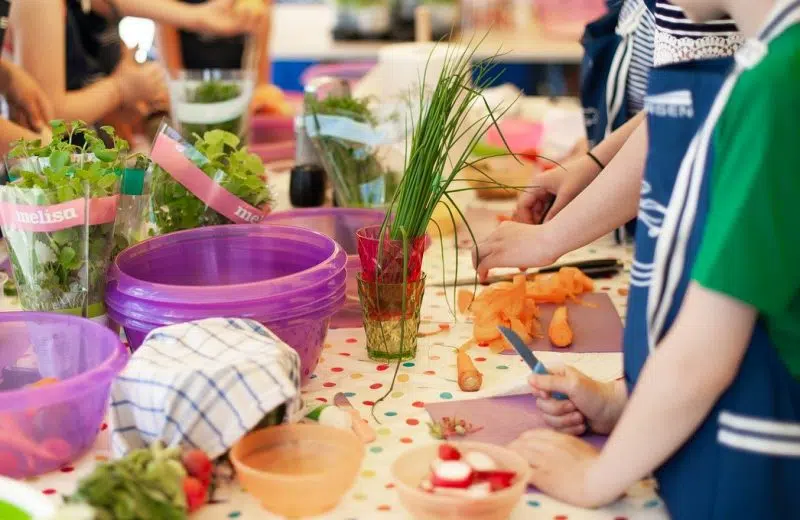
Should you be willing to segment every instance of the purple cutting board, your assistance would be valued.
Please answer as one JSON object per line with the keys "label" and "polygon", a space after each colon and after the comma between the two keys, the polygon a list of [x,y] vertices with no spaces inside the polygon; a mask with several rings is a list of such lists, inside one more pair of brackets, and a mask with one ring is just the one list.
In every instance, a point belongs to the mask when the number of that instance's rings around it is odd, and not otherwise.
{"label": "purple cutting board", "polygon": [[[426,404],[426,409],[435,423],[446,417],[453,417],[466,420],[476,426],[482,426],[484,429],[463,438],[470,441],[483,442],[498,445],[507,445],[525,432],[529,430],[547,427],[541,414],[536,407],[535,400],[532,395],[520,395],[516,396],[500,397],[462,401],[452,401]],[[600,450],[607,440],[606,436],[589,434],[582,438]],[[530,485],[529,490],[534,491],[534,487]]]}
{"label": "purple cutting board", "polygon": [[[553,314],[558,305],[551,304],[539,304],[540,312],[539,318],[543,337],[535,338],[530,346],[533,351],[543,351],[597,353],[620,352],[622,348],[623,327],[621,319],[608,294],[604,293],[590,293],[580,296],[583,302],[593,305],[592,307],[575,303],[568,303],[568,318],[574,333],[573,344],[565,348],[553,347],[547,337],[546,332]],[[514,350],[506,350],[504,354],[517,355]]]}
{"label": "purple cutting board", "polygon": [[[526,431],[539,428],[547,428],[543,418],[535,403],[535,398],[531,395],[519,395],[459,401],[450,401],[435,403],[426,403],[425,407],[435,423],[446,417],[454,417],[458,419],[463,419],[477,427],[483,427],[483,429],[467,436],[465,440],[489,443],[499,445],[506,445],[517,438]],[[598,447],[602,447],[608,437],[599,435],[587,435],[583,439]]]}

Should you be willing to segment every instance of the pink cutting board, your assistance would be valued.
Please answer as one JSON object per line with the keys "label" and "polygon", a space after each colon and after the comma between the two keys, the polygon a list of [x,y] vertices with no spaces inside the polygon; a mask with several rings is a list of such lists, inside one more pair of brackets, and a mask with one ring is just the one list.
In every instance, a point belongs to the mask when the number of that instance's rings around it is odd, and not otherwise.
{"label": "pink cutting board", "polygon": [[[546,331],[557,305],[551,304],[543,304],[539,306],[540,310],[539,318],[542,334],[546,337],[536,338],[530,346],[533,351],[543,351],[597,353],[620,352],[622,348],[623,325],[621,319],[608,294],[604,293],[590,293],[581,296],[582,302],[593,307],[574,303],[568,303],[568,318],[573,330],[574,336],[573,344],[565,348],[553,347],[546,336]],[[515,351],[511,350],[504,353],[516,355]]]}

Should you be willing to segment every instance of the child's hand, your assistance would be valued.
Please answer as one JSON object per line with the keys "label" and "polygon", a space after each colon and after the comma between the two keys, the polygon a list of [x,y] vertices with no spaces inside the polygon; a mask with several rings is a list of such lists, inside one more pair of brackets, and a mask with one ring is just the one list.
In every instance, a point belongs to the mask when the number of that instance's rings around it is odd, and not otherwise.
{"label": "child's hand", "polygon": [[521,269],[549,265],[560,256],[550,244],[547,234],[546,226],[535,226],[507,221],[501,223],[493,232],[473,249],[473,263],[481,280],[485,279],[490,269],[501,267],[516,267]]}
{"label": "child's hand", "polygon": [[508,447],[530,462],[532,472],[530,482],[545,493],[560,500],[586,508],[598,507],[613,502],[624,490],[618,492],[604,486],[604,480],[596,476],[596,462],[599,454],[598,450],[581,439],[546,429],[526,431]]}
{"label": "child's hand", "polygon": [[263,2],[237,2],[237,0],[210,0],[196,7],[198,16],[196,22],[197,32],[214,34],[221,36],[230,36],[254,32],[260,28],[267,21],[267,9]]}
{"label": "child's hand", "polygon": [[[621,382],[603,383],[593,380],[572,367],[552,367],[549,375],[532,374],[529,378],[529,383],[537,400],[537,407],[542,411],[546,424],[559,432],[574,435],[581,435],[586,432],[586,422],[594,433],[609,434],[620,417],[626,401],[626,394]],[[559,392],[568,396],[568,400],[558,400],[551,397],[553,392]]]}
{"label": "child's hand", "polygon": [[32,77],[23,69],[13,63],[2,61],[4,79],[7,85],[6,97],[15,120],[27,128],[36,132],[40,132],[48,127],[48,123],[53,117],[53,107],[45,93]]}

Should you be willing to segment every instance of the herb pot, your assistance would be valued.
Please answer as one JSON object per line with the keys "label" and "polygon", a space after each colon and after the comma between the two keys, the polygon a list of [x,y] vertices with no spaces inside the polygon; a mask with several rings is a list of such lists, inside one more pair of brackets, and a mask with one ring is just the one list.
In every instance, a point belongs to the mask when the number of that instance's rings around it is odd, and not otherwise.
{"label": "herb pot", "polygon": [[178,132],[163,124],[150,152],[152,162],[145,191],[149,192],[150,233],[154,235],[201,227],[225,224],[250,224],[260,222],[270,210],[271,194],[267,184],[265,168],[260,158],[240,145],[240,139],[231,133],[220,130],[212,130],[197,138],[194,147],[184,140]]}
{"label": "herb pot", "polygon": [[372,282],[377,281],[383,283],[396,284],[404,282],[415,282],[419,280],[422,274],[422,262],[427,243],[427,236],[409,238],[407,246],[407,263],[404,262],[404,244],[402,240],[393,240],[388,235],[388,231],[381,241],[381,225],[362,228],[357,233],[357,249],[361,261],[362,275],[365,281]]}
{"label": "herb pot", "polygon": [[420,322],[420,313],[425,287],[425,278],[424,273],[418,281],[396,284],[366,281],[362,276],[358,275],[358,287],[366,339],[367,355],[373,360],[412,359],[416,357],[417,338]]}
{"label": "herb pot", "polygon": [[[14,181],[0,188],[0,215],[21,305],[24,310],[56,312],[84,316],[104,321],[105,309],[103,301],[107,269],[111,260],[114,226],[118,204],[119,182],[115,164],[117,153],[98,148],[98,155],[73,155],[59,148],[46,157],[28,157],[11,165],[10,174]],[[87,140],[97,139],[93,134],[87,134]]]}
{"label": "herb pot", "polygon": [[356,8],[353,13],[355,18],[356,29],[361,36],[366,37],[374,37],[382,35],[389,31],[391,19],[391,12],[388,3],[383,2],[377,5],[370,5]]}
{"label": "herb pot", "polygon": [[195,134],[202,136],[206,131],[216,129],[225,130],[244,139],[248,123],[249,106],[254,92],[254,75],[252,71],[214,69],[206,70],[179,71],[176,77],[169,80],[170,101],[173,121],[183,136],[188,139]]}

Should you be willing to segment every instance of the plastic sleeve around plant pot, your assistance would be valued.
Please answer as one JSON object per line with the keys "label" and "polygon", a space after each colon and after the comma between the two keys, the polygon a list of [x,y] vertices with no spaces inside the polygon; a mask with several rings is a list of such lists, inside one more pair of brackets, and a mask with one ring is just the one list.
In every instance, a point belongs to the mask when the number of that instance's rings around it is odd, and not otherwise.
{"label": "plastic sleeve around plant pot", "polygon": [[[198,199],[231,222],[237,224],[258,223],[269,213],[270,207],[266,203],[260,207],[255,207],[235,195],[222,186],[217,180],[226,178],[228,174],[219,170],[213,179],[199,167],[210,163],[209,159],[188,143],[173,129],[163,123],[154,141],[151,150],[151,161]],[[150,197],[156,197],[158,192],[153,186]],[[161,205],[154,201],[157,211],[161,211]],[[197,221],[196,226],[201,226],[202,222]]]}

